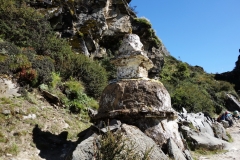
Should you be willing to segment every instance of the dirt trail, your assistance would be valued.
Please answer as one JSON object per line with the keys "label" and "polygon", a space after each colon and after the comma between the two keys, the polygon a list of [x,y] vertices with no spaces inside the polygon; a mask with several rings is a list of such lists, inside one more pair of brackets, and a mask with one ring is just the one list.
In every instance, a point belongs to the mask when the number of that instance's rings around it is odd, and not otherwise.
{"label": "dirt trail", "polygon": [[228,152],[214,155],[204,155],[199,157],[199,160],[240,160],[240,122],[238,121],[239,122],[235,122],[234,126],[226,129],[227,132],[232,136],[233,142],[229,143],[225,149],[228,150],[226,151]]}

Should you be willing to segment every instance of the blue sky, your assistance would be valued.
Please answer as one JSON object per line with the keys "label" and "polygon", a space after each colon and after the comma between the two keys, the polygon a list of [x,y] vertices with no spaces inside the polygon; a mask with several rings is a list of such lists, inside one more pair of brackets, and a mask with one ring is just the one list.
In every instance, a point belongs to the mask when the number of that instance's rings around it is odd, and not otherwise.
{"label": "blue sky", "polygon": [[132,6],[137,6],[135,10],[138,12],[138,17],[144,17],[150,20],[153,28],[172,56],[182,61],[194,66],[197,65],[202,66],[207,73],[220,73],[232,70],[235,66],[239,53],[238,51],[240,47],[240,0],[147,0],[133,0],[130,4]]}

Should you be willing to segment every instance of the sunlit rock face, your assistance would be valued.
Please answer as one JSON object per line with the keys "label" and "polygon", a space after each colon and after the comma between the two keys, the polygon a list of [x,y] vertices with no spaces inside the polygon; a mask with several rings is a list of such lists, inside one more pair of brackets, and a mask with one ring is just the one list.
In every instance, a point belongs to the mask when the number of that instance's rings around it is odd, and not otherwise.
{"label": "sunlit rock face", "polygon": [[[157,41],[155,34],[149,34],[153,32],[151,26],[139,23],[134,19],[138,19],[136,15],[129,5],[131,0],[81,0],[35,0],[27,2],[27,4],[41,11],[50,22],[51,24],[57,32],[57,37],[67,38],[73,50],[78,53],[81,53],[89,57],[96,59],[101,59],[110,55],[117,53],[122,39],[125,34],[133,33],[139,35],[144,46],[137,51],[139,51],[143,49],[148,57],[150,58],[154,65],[148,72],[150,77],[159,77],[159,72],[162,68],[164,64],[164,55],[169,55],[169,53],[164,46],[161,40]],[[142,78],[142,75],[138,76]]]}
{"label": "sunlit rock face", "polygon": [[0,98],[5,97],[16,97],[21,96],[18,92],[19,88],[16,83],[15,83],[9,78],[3,77],[1,74],[0,76]]}

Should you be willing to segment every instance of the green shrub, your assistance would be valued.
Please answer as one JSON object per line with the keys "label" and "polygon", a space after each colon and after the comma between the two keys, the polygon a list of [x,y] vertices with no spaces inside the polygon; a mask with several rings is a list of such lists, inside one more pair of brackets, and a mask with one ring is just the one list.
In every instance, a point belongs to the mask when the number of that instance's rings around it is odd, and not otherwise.
{"label": "green shrub", "polygon": [[183,80],[189,77],[190,76],[190,72],[186,63],[179,62],[181,63],[178,63],[176,67],[177,71],[173,74],[173,76],[180,80]]}
{"label": "green shrub", "polygon": [[67,73],[71,73],[71,76],[76,78],[77,79],[81,80],[84,84],[86,91],[87,94],[95,98],[101,97],[100,96],[104,88],[106,87],[107,83],[107,73],[105,69],[96,61],[94,61],[90,59],[84,55],[74,55],[72,56],[71,65],[70,63],[72,69]]}
{"label": "green shrub", "polygon": [[57,85],[61,85],[62,78],[61,78],[59,73],[52,72],[51,76],[52,74],[52,81],[50,83],[50,87],[54,89],[55,89],[59,86]]}
{"label": "green shrub", "polygon": [[28,69],[32,67],[32,63],[28,60],[28,57],[22,54],[19,54],[15,56],[11,59],[13,60],[10,65],[10,69],[15,72],[22,71],[24,69]]}
{"label": "green shrub", "polygon": [[100,59],[100,63],[102,67],[104,67],[107,72],[108,81],[109,80],[116,79],[116,75],[117,71],[116,67],[110,62],[112,60],[108,57],[104,57],[101,61]]}
{"label": "green shrub", "polygon": [[[0,8],[0,34],[4,39],[13,43],[20,47],[31,47],[35,50],[37,54],[46,55],[50,56],[53,59],[58,59],[62,56],[68,55],[72,51],[66,40],[58,38],[53,31],[49,22],[44,17],[42,14],[33,8],[29,7],[24,3],[20,5],[16,5],[17,0],[10,0],[6,1],[4,0],[0,0],[1,5]],[[62,63],[58,64],[61,68]],[[64,61],[64,57],[62,57],[63,59]]]}
{"label": "green shrub", "polygon": [[184,107],[191,112],[196,112],[203,111],[211,113],[211,114],[216,113],[220,113],[224,109],[226,102],[226,93],[230,93],[238,97],[234,90],[234,86],[228,82],[222,81],[217,81],[214,79],[214,75],[205,73],[202,67],[196,66],[191,66],[176,59],[176,58],[169,56],[165,56],[165,63],[163,68],[160,74],[160,79],[163,83],[171,95],[173,107],[178,110],[180,110]]}
{"label": "green shrub", "polygon": [[4,55],[15,55],[20,53],[20,51],[17,46],[9,42],[3,41],[1,42],[0,43],[0,53]]}
{"label": "green shrub", "polygon": [[172,104],[175,109],[179,111],[183,109],[181,108],[184,107],[187,111],[192,112],[207,112],[211,114],[213,114],[215,110],[214,107],[214,105],[212,101],[210,95],[209,97],[208,93],[203,90],[196,85],[191,83],[185,82],[187,83],[183,83],[177,87],[171,97],[172,97]]}
{"label": "green shrub", "polygon": [[70,81],[65,82],[64,87],[64,92],[66,96],[68,99],[64,102],[67,106],[72,112],[79,113],[79,112],[84,113],[88,107],[96,109],[98,108],[98,103],[93,99],[87,96],[84,92],[84,86],[79,81],[72,79],[68,80]]}
{"label": "green shrub", "polygon": [[145,18],[134,18],[134,22],[140,24],[138,25],[142,25],[148,28],[151,28],[152,26],[149,20]]}
{"label": "green shrub", "polygon": [[49,84],[52,80],[52,72],[54,72],[55,71],[54,60],[53,61],[50,57],[46,56],[43,56],[40,55],[36,56],[35,57],[32,62],[32,68],[36,70],[38,75],[37,79],[37,83],[39,84],[46,83],[44,84]]}

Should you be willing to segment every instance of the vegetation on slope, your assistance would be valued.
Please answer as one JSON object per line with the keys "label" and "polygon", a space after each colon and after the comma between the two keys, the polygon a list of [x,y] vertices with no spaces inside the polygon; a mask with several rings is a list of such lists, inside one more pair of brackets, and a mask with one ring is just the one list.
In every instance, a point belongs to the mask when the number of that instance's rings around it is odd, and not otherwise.
{"label": "vegetation on slope", "polygon": [[160,74],[160,80],[165,86],[169,92],[171,96],[173,106],[176,110],[181,111],[182,107],[186,108],[190,112],[207,112],[211,114],[217,113],[221,112],[225,105],[225,94],[230,93],[238,97],[234,89],[234,86],[228,82],[224,81],[216,81],[213,74],[207,74],[201,67],[197,66],[191,66],[179,60],[178,60],[171,56],[165,56],[165,64]]}
{"label": "vegetation on slope", "polygon": [[51,76],[52,72],[59,72],[63,80],[66,80],[72,77],[79,81],[82,81],[86,89],[86,93],[90,96],[97,98],[100,96],[101,92],[107,83],[107,72],[99,63],[88,58],[81,54],[77,55],[72,51],[70,46],[67,41],[56,36],[48,21],[44,17],[41,13],[23,3],[21,4],[14,0],[4,1],[6,0],[0,0],[0,36],[4,41],[0,42],[1,49],[0,64],[4,69],[0,69],[0,73],[12,73],[19,81],[23,86],[30,83],[34,88],[43,83],[48,84],[52,81]]}

